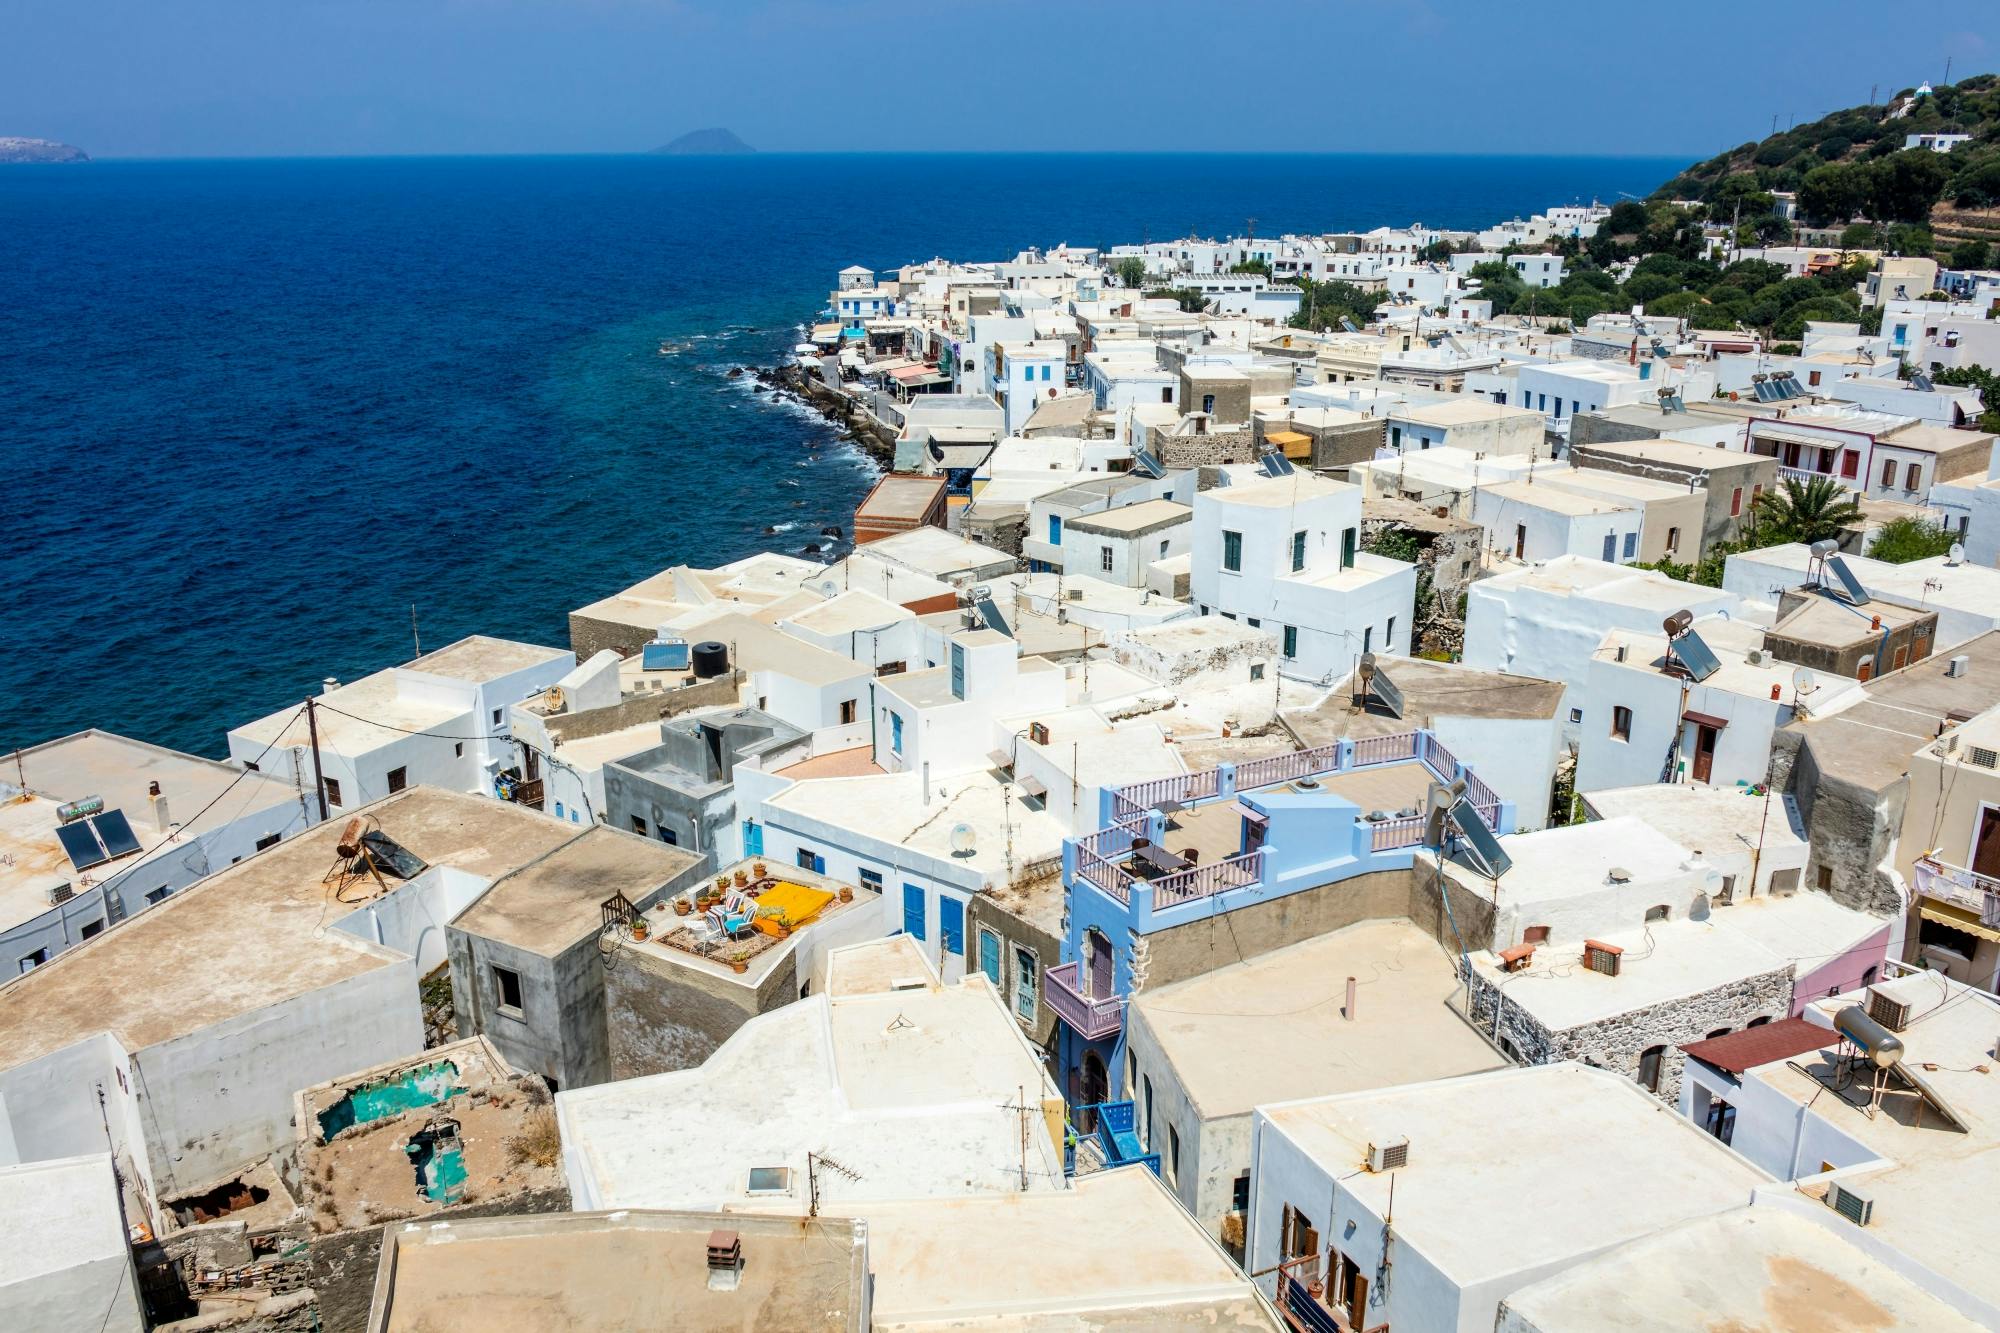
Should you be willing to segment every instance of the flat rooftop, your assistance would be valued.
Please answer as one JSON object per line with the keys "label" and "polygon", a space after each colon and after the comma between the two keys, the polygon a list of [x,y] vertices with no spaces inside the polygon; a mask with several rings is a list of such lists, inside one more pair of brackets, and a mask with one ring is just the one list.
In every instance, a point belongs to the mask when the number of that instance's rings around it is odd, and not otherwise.
{"label": "flat rooftop", "polygon": [[1338,482],[1307,471],[1296,471],[1285,477],[1264,479],[1201,492],[1202,497],[1209,497],[1220,503],[1236,506],[1278,509],[1286,509],[1300,501],[1353,489],[1348,483]]}
{"label": "flat rooftop", "polygon": [[877,1329],[932,1330],[1001,1327],[1007,1328],[1276,1330],[1280,1327],[1245,1276],[1187,1215],[1148,1168],[1134,1166],[1078,1177],[1068,1189],[874,1204],[866,1209],[870,1267],[875,1277],[873,1317]]}
{"label": "flat rooftop", "polygon": [[[339,859],[335,850],[346,820],[331,820],[225,869],[0,987],[0,1068],[9,1068],[106,1031],[133,1052],[363,973],[402,962],[405,956],[330,927],[360,902],[338,899],[378,896],[370,880],[343,890],[327,878]],[[416,787],[361,809],[374,827],[431,866],[446,865],[493,880],[579,836],[576,828],[525,806],[428,787]]]}
{"label": "flat rooftop", "polygon": [[[1794,695],[1793,677],[1798,665],[1766,656],[1754,664],[1748,660],[1750,651],[1762,652],[1766,629],[1741,618],[1701,615],[1692,626],[1715,655],[1719,669],[1699,682],[1699,689],[1724,690],[1752,701],[1770,702],[1772,688],[1779,688],[1781,701],[1789,703]],[[1599,663],[1617,663],[1622,670],[1667,674],[1668,639],[1661,632],[1610,628],[1592,658]],[[1807,697],[1808,708],[1826,708],[1854,689],[1854,682],[1825,672],[1817,673],[1817,692]],[[1621,649],[1625,652],[1624,662],[1618,662]]]}
{"label": "flat rooftop", "polygon": [[911,474],[889,474],[882,477],[857,506],[856,517],[858,521],[864,516],[877,520],[919,522],[926,516],[945,489],[948,480],[940,476],[922,476]]}
{"label": "flat rooftop", "polygon": [[[119,1200],[119,1188],[109,1153],[28,1162],[0,1167],[0,1292],[72,1269],[108,1262],[130,1267],[130,1250]],[[38,1308],[31,1296],[23,1306],[7,1301],[7,1308],[24,1317],[29,1309]]]}
{"label": "flat rooftop", "polygon": [[1635,817],[1679,847],[1714,856],[1731,852],[1746,853],[1761,846],[1766,854],[1788,850],[1801,850],[1807,845],[1803,830],[1790,823],[1790,807],[1775,793],[1768,799],[1747,794],[1747,789],[1725,788],[1696,783],[1659,783],[1592,791],[1585,796],[1586,803],[1604,820]]}
{"label": "flat rooftop", "polygon": [[1533,420],[1541,420],[1544,414],[1523,408],[1496,404],[1486,400],[1467,398],[1433,404],[1399,407],[1388,414],[1391,418],[1438,426],[1449,426]]}
{"label": "flat rooftop", "polygon": [[[1907,773],[1914,752],[1934,741],[1952,710],[1980,713],[2000,703],[2000,631],[1993,631],[1901,669],[1875,678],[1858,686],[1858,698],[1839,711],[1794,720],[1788,725],[1802,732],[1812,748],[1813,760],[1823,773],[1877,791]],[[1962,653],[1971,656],[1971,669],[1960,678],[1945,675],[1950,658]]]}
{"label": "flat rooftop", "polygon": [[1354,706],[1355,683],[1352,677],[1335,685],[1311,708],[1285,710],[1285,720],[1309,749],[1342,737],[1400,733],[1441,718],[1532,721],[1556,718],[1566,687],[1560,682],[1414,658],[1377,657],[1378,665],[1404,696],[1403,718],[1393,717],[1376,703],[1362,709]]}
{"label": "flat rooftop", "polygon": [[[1388,1216],[1392,1181],[1396,1235],[1460,1289],[1576,1260],[1690,1219],[1744,1205],[1769,1178],[1627,1078],[1562,1062],[1263,1108],[1270,1129],[1286,1136],[1377,1216]],[[1409,1164],[1390,1173],[1358,1171],[1370,1144],[1408,1137]]]}
{"label": "flat rooftop", "polygon": [[[1431,937],[1404,918],[1365,921],[1161,988],[1143,990],[1131,1001],[1203,1118],[1246,1114],[1257,1105],[1429,1080],[1506,1067],[1508,1062],[1445,1003],[1458,986],[1454,963]],[[1358,977],[1356,1013],[1344,1015],[1345,977]]]}
{"label": "flat rooftop", "polygon": [[[782,1330],[866,1333],[867,1244],[864,1229],[843,1218],[773,1220],[738,1214],[625,1211],[613,1213],[562,1213],[455,1220],[389,1228],[385,1233],[370,1327],[392,1333],[622,1333],[637,1329]],[[711,1288],[707,1263],[708,1236],[721,1229],[739,1236],[744,1261],[737,1286],[726,1291]]]}
{"label": "flat rooftop", "polygon": [[[85,885],[115,877],[175,845],[170,839],[201,833],[267,811],[274,833],[297,817],[300,797],[288,781],[102,731],[89,730],[16,752],[0,779],[10,786],[25,782],[26,793],[11,800],[0,796],[0,893],[0,932],[51,909],[50,891],[60,885]],[[123,810],[141,851],[78,872],[56,836],[58,805],[92,796],[102,797],[105,811]],[[169,828],[159,828],[147,793],[155,781],[167,799]]]}
{"label": "flat rooftop", "polygon": [[474,635],[405,663],[405,669],[436,675],[471,683],[481,683],[551,662],[574,659],[567,650],[479,635]]}
{"label": "flat rooftop", "polygon": [[1549,484],[1537,485],[1524,481],[1510,481],[1487,485],[1481,488],[1481,495],[1501,499],[1530,508],[1537,508],[1561,515],[1579,517],[1631,511],[1635,506],[1632,502],[1575,493]]}
{"label": "flat rooftop", "polygon": [[924,802],[921,774],[913,772],[802,781],[769,801],[791,815],[835,829],[857,830],[935,857],[951,858],[950,831],[960,821],[972,825],[976,839],[975,851],[956,860],[989,876],[1007,873],[1005,851],[1010,828],[1015,864],[1058,855],[1066,832],[1064,824],[1046,812],[1026,807],[1022,788],[981,770],[933,780],[930,803]]}
{"label": "flat rooftop", "polygon": [[1073,518],[1066,526],[1073,531],[1120,536],[1135,536],[1190,521],[1192,508],[1168,499],[1155,499]]}
{"label": "flat rooftop", "polygon": [[1827,1210],[1824,1220],[1778,1204],[1737,1209],[1692,1221],[1614,1249],[1510,1293],[1504,1300],[1503,1326],[1554,1333],[1615,1328],[1624,1333],[1684,1333],[1688,1330],[1725,1328],[1734,1333],[1815,1333],[1867,1329],[1872,1333],[1969,1332],[1979,1326],[1837,1230],[1850,1225]]}
{"label": "flat rooftop", "polygon": [[1011,568],[1017,563],[1016,558],[1001,550],[966,540],[937,527],[923,526],[887,536],[859,547],[848,559],[860,562],[872,560],[894,564],[935,578],[944,579],[999,565]]}
{"label": "flat rooftop", "polygon": [[692,852],[604,825],[593,825],[535,860],[499,878],[484,895],[451,922],[456,928],[545,957],[557,955],[601,929],[602,902],[618,891],[635,903],[701,864],[703,858]]}
{"label": "flat rooftop", "polygon": [[[698,1068],[561,1092],[556,1100],[574,1186],[608,1207],[698,1207],[803,1215],[810,1207],[806,1153],[831,1156],[854,1175],[821,1172],[821,1207],[836,1212],[885,1200],[1019,1191],[1023,1138],[1022,1099],[1036,1106],[1026,1147],[1031,1191],[1062,1187],[1060,1151],[1042,1127],[1041,1107],[1057,1096],[1035,1052],[982,973],[944,986],[898,937],[832,951],[830,989],[749,1020]],[[747,1172],[762,1166],[788,1167],[790,1184],[752,1194]]]}

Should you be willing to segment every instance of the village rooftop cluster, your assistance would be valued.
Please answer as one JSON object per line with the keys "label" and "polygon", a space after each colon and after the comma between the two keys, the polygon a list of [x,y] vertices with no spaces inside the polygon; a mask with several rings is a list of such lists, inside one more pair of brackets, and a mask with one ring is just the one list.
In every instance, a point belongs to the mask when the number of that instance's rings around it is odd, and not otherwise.
{"label": "village rooftop cluster", "polygon": [[[1610,212],[1592,203],[1461,233],[1428,228],[1164,241],[842,270],[778,379],[894,458],[830,556],[768,551],[712,568],[680,563],[571,611],[566,646],[470,637],[228,728],[223,762],[92,730],[14,753],[0,787],[0,1327],[206,1330],[1219,1328],[1273,1330],[1950,1329],[2000,1326],[1988,1207],[2000,1179],[2000,473],[1977,397],[1900,368],[2000,362],[2000,274],[1877,255],[1859,297],[1882,325],[1809,323],[1796,350],[1634,309],[1578,324],[1493,311],[1473,270],[1500,262],[1531,288],[1562,284],[1561,240],[1589,238]],[[1770,497],[1822,482],[1855,505],[1823,541],[1743,547]],[[1951,553],[1899,564],[1870,557],[1878,533],[1910,516],[1950,530]],[[1327,330],[1295,320],[1334,281],[1378,302]],[[1854,252],[1802,245],[1754,253],[1796,275],[1838,269]],[[1725,555],[1719,586],[1669,576]]]}

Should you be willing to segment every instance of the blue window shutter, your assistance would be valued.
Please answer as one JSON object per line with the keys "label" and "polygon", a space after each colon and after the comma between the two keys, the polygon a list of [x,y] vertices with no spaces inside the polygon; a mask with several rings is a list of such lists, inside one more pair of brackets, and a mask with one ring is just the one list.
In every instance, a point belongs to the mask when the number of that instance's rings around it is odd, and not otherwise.
{"label": "blue window shutter", "polygon": [[1602,560],[1610,563],[1616,559],[1616,534],[1607,534],[1603,540]]}
{"label": "blue window shutter", "polygon": [[1623,548],[1623,557],[1630,559],[1636,554],[1636,547],[1638,536],[1637,532],[1628,532],[1624,535]]}
{"label": "blue window shutter", "polygon": [[943,946],[946,952],[960,955],[964,953],[963,931],[964,927],[964,904],[957,899],[940,894],[940,933]]}
{"label": "blue window shutter", "polygon": [[1062,537],[1062,516],[1051,514],[1048,521],[1048,540],[1051,545],[1060,545]]}
{"label": "blue window shutter", "polygon": [[997,988],[1000,983],[1000,958],[998,937],[991,933],[983,933],[979,938],[979,949],[978,956],[980,969]]}
{"label": "blue window shutter", "polygon": [[742,826],[744,849],[745,854],[749,856],[761,856],[763,852],[762,828],[755,820],[744,820]]}
{"label": "blue window shutter", "polygon": [[925,939],[926,907],[924,890],[919,886],[906,883],[904,887],[904,932],[915,939]]}
{"label": "blue window shutter", "polygon": [[953,697],[960,699],[965,699],[965,668],[964,649],[962,645],[954,642],[950,647],[950,678]]}
{"label": "blue window shutter", "polygon": [[902,734],[903,730],[903,722],[900,714],[891,713],[891,748],[894,753],[901,754],[903,746]]}

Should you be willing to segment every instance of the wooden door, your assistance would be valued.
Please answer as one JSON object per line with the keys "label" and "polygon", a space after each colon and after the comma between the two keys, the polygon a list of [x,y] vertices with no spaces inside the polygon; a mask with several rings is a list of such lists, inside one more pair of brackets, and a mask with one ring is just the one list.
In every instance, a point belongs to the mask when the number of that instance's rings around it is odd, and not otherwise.
{"label": "wooden door", "polygon": [[1366,1315],[1369,1286],[1368,1279],[1359,1267],[1350,1266],[1350,1274],[1344,1305],[1350,1329],[1360,1330],[1366,1328]]}
{"label": "wooden door", "polygon": [[1701,783],[1710,783],[1715,750],[1718,736],[1716,728],[1702,724],[1697,724],[1697,736],[1694,750],[1692,772],[1694,781]]}
{"label": "wooden door", "polygon": [[1970,869],[1979,874],[2000,879],[2000,809],[1990,808],[1981,808]]}

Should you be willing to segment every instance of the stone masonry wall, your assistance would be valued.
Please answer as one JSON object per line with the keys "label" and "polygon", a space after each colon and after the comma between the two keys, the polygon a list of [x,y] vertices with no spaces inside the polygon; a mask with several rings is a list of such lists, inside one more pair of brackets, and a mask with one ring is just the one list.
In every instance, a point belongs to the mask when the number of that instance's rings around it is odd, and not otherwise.
{"label": "stone masonry wall", "polygon": [[[1503,1004],[1497,1030],[1529,1065],[1577,1060],[1637,1079],[1641,1053],[1654,1045],[1664,1046],[1658,1095],[1670,1105],[1677,1103],[1686,1058],[1678,1046],[1702,1039],[1718,1029],[1741,1030],[1754,1018],[1780,1019],[1788,1015],[1793,993],[1793,968],[1789,965],[1691,996],[1678,998],[1566,1030],[1551,1031],[1516,1004]],[[1491,979],[1475,972],[1472,982],[1472,1018],[1489,1034],[1494,1033],[1495,996],[1505,994]],[[1536,968],[1583,965],[1574,958],[1545,963],[1538,958]],[[1566,956],[1576,946],[1562,945]]]}

